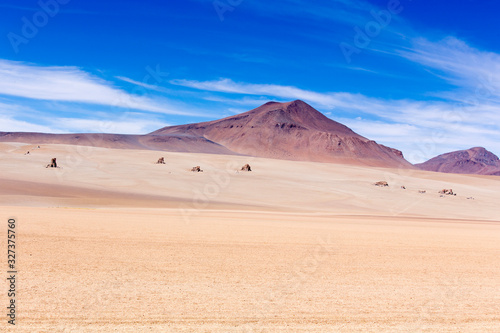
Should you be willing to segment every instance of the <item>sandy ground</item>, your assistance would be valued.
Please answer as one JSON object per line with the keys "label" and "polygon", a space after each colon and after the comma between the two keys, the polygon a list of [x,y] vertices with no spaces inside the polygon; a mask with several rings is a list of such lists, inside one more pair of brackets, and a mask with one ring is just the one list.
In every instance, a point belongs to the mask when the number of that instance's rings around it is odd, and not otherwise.
{"label": "sandy ground", "polygon": [[[0,232],[0,248],[7,248],[7,218],[17,218],[18,314],[15,331],[26,332],[432,332],[500,332],[500,177],[454,175],[408,170],[383,169],[217,155],[167,153],[54,145],[42,145],[40,149],[17,143],[0,143],[0,217],[5,223]],[[437,191],[451,187],[458,196],[440,197]],[[57,157],[61,169],[44,168],[52,157]],[[8,285],[4,279],[0,300],[6,306]],[[244,163],[250,163],[254,172],[236,172]],[[380,180],[389,181],[388,189],[371,185]],[[0,330],[12,330],[5,317],[0,323]],[[195,174],[187,170],[199,164],[205,172]],[[5,249],[0,262],[5,275],[7,258]],[[166,165],[153,164],[161,156],[165,157]]]}

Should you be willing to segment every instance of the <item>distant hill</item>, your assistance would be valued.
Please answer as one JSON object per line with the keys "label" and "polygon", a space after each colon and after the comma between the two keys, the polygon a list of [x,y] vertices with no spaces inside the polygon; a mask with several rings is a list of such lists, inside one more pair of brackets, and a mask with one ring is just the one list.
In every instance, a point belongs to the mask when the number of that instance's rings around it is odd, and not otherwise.
{"label": "distant hill", "polygon": [[449,173],[470,174],[493,175],[500,175],[500,159],[494,154],[482,147],[475,147],[467,150],[456,151],[440,155],[420,164],[416,164],[415,166],[423,170]]}
{"label": "distant hill", "polygon": [[0,132],[0,142],[19,142],[37,144],[59,144],[76,145],[120,149],[139,149],[165,151],[223,154],[235,154],[222,146],[203,137],[166,135],[165,136],[143,135],[134,135],[91,133],[67,134],[54,134],[23,132]]}
{"label": "distant hill", "polygon": [[206,122],[166,127],[145,135],[95,134],[57,134],[6,132],[0,132],[0,142],[23,142],[35,144],[52,143],[126,149],[147,149],[165,151],[223,154],[239,154],[279,159],[356,164],[384,167],[395,167],[414,168],[411,164],[405,160],[401,152],[377,143],[359,135],[347,127],[328,118],[303,101],[297,100],[289,103],[269,102],[253,110],[223,119]]}

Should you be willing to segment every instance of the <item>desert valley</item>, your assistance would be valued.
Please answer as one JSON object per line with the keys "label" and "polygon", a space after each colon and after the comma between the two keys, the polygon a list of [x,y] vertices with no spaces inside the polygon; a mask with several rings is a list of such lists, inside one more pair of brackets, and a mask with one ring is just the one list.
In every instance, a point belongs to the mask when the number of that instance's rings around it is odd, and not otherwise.
{"label": "desert valley", "polygon": [[[253,110],[220,120],[163,128],[146,135],[88,134],[57,134],[0,132],[0,211],[2,219],[15,218],[18,247],[18,332],[195,332],[497,332],[500,325],[500,208],[500,164],[497,157],[482,147],[443,155],[417,166],[407,162],[400,151],[381,145],[326,117],[301,100],[287,103],[269,102]],[[6,237],[0,238],[1,247],[6,248]],[[57,167],[47,166],[57,157]],[[2,322],[2,330],[13,329]],[[248,163],[252,171],[241,169]],[[201,172],[191,171],[198,165]]]}

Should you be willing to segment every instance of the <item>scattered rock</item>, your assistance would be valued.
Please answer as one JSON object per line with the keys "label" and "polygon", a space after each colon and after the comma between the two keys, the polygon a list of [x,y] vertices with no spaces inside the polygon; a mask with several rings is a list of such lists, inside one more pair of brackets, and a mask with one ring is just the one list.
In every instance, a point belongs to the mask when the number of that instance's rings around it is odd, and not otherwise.
{"label": "scattered rock", "polygon": [[405,189],[407,188],[403,185],[402,184],[401,189]]}
{"label": "scattered rock", "polygon": [[241,171],[250,171],[248,172],[252,171],[250,166],[249,164],[245,164],[241,169]]}
{"label": "scattered rock", "polygon": [[165,164],[164,157],[161,157],[161,159],[160,157],[156,163],[157,164]]}
{"label": "scattered rock", "polygon": [[419,190],[418,193],[425,194],[426,192],[426,190]]}
{"label": "scattered rock", "polygon": [[379,181],[374,184],[376,186],[385,187],[389,186],[387,182],[385,181]]}
{"label": "scattered rock", "polygon": [[203,172],[203,171],[200,166],[196,166],[192,168],[191,171],[194,172]]}

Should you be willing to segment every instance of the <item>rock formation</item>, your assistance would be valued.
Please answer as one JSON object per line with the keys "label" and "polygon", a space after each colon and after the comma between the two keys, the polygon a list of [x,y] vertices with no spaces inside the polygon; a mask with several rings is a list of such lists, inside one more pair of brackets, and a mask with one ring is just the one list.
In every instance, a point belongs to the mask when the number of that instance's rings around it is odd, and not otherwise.
{"label": "rock formation", "polygon": [[444,189],[440,191],[439,190],[439,194],[449,195],[453,195],[456,196],[456,195],[453,191],[452,189]]}
{"label": "rock formation", "polygon": [[252,171],[250,166],[249,164],[245,164],[241,169],[241,171]]}
{"label": "rock formation", "polygon": [[46,166],[46,168],[57,168],[57,163],[56,158],[52,158],[51,163]]}

